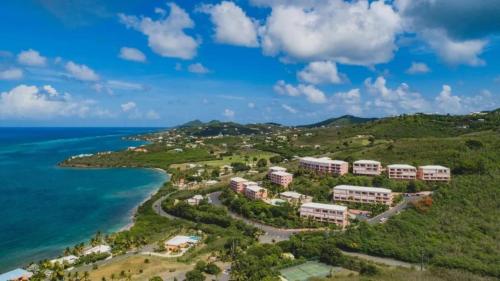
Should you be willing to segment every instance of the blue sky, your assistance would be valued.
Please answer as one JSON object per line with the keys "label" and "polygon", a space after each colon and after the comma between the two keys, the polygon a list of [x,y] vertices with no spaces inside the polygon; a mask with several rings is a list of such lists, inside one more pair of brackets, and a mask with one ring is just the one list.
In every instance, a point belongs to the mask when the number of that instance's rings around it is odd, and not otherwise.
{"label": "blue sky", "polygon": [[171,126],[194,119],[248,122],[277,122],[287,124],[303,124],[345,114],[370,117],[419,112],[458,114],[500,107],[500,6],[496,0],[472,1],[440,0],[351,1],[333,0],[318,1],[308,0],[192,1],[150,1],[42,0],[24,1],[2,0],[0,31],[0,126]]}

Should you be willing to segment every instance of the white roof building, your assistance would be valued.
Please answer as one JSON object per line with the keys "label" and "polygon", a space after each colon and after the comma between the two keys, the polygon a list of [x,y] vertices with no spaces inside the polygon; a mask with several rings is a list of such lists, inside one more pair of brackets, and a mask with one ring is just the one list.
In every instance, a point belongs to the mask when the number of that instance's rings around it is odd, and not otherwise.
{"label": "white roof building", "polygon": [[346,212],[348,207],[344,206],[331,204],[327,204],[311,202],[309,203],[305,203],[301,205],[301,208],[321,209],[328,210],[338,211],[342,212]]}
{"label": "white roof building", "polygon": [[448,170],[450,168],[439,165],[425,165],[423,166],[419,166],[419,168],[423,169],[436,170],[440,169],[444,170]]}
{"label": "white roof building", "polygon": [[257,185],[249,185],[251,186],[247,186],[246,189],[249,190],[253,191],[254,192],[261,192],[259,191],[264,190],[266,189]]}
{"label": "white roof building", "polygon": [[280,176],[293,176],[293,174],[283,171],[274,171],[276,172],[272,172],[272,174]]}
{"label": "white roof building", "polygon": [[83,254],[86,255],[94,254],[105,253],[110,253],[111,251],[111,247],[107,245],[100,245],[93,247],[89,249],[85,250]]}
{"label": "white roof building", "polygon": [[392,190],[384,188],[374,187],[355,186],[351,185],[339,185],[334,187],[334,190],[347,190],[365,192],[369,192],[386,193],[390,193],[393,191]]}
{"label": "white roof building", "polygon": [[249,181],[245,179],[240,177],[233,177],[232,179],[231,177],[231,181],[237,182],[240,183],[247,182]]}
{"label": "white roof building", "polygon": [[380,165],[381,163],[381,162],[374,160],[357,160],[359,161],[355,161],[354,164],[367,164]]}
{"label": "white roof building", "polygon": [[164,242],[168,245],[174,246],[178,246],[186,244],[194,244],[198,243],[199,240],[196,238],[198,237],[188,236],[179,235],[172,238],[166,242]]}
{"label": "white roof building", "polygon": [[70,256],[66,256],[59,258],[51,260],[50,261],[51,264],[53,264],[57,263],[62,264],[66,263],[68,264],[72,264],[78,260],[78,257],[73,255],[68,255]]}
{"label": "white roof building", "polygon": [[291,198],[296,199],[300,199],[300,198],[305,195],[303,195],[297,192],[291,191],[287,191],[280,193],[280,195]]}
{"label": "white roof building", "polygon": [[392,169],[415,169],[417,168],[411,165],[405,164],[390,164],[392,165],[388,165],[387,168]]}
{"label": "white roof building", "polygon": [[300,161],[307,162],[326,164],[334,164],[338,165],[346,163],[345,161],[337,160],[332,160],[331,158],[327,157],[316,158],[314,157],[304,157],[300,158]]}

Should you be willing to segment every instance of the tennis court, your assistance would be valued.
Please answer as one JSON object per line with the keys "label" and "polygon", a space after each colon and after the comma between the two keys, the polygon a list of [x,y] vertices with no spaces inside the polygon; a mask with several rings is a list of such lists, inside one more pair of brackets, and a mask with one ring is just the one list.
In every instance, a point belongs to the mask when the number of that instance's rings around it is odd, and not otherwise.
{"label": "tennis court", "polygon": [[338,271],[338,268],[333,267],[319,262],[309,261],[309,262],[280,270],[282,276],[289,281],[305,281],[312,277],[325,277],[329,275],[333,271]]}

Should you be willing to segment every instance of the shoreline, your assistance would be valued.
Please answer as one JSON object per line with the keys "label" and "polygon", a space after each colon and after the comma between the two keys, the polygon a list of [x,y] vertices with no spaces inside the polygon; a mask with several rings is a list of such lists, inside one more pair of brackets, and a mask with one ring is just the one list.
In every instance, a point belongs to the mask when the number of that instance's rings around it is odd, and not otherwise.
{"label": "shoreline", "polygon": [[[127,231],[131,229],[135,224],[135,217],[137,213],[139,207],[140,207],[154,196],[165,183],[169,181],[171,176],[166,170],[159,168],[141,168],[144,169],[151,169],[161,173],[165,175],[167,178],[160,186],[151,191],[149,195],[133,208],[130,211],[130,213],[129,218],[130,222],[120,228],[116,231],[111,231],[114,232],[118,232]],[[138,167],[126,167],[129,168],[140,168]]]}

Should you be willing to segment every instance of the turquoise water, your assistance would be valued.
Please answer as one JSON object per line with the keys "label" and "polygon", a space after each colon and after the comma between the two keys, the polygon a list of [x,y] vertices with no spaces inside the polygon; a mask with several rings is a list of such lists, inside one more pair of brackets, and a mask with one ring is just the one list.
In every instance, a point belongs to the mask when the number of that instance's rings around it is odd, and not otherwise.
{"label": "turquoise water", "polygon": [[122,149],[142,143],[122,140],[122,136],[151,131],[147,129],[119,128],[0,128],[0,272],[24,265],[28,262],[57,256],[64,248],[87,240],[97,231],[108,232],[117,230],[128,224],[134,208],[167,180],[167,176],[159,171],[147,169],[74,169],[57,167],[57,163],[72,155],[102,151]]}

